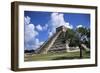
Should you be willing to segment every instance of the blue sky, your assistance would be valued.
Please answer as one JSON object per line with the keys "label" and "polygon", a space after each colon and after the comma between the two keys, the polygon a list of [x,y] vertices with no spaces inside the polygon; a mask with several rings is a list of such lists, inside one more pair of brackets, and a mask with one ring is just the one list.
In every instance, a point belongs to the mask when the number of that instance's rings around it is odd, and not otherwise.
{"label": "blue sky", "polygon": [[61,13],[51,12],[47,12],[31,11],[24,11],[24,19],[25,31],[24,36],[25,36],[24,40],[25,39],[24,41],[25,49],[30,49],[28,50],[33,49],[35,49],[39,47],[39,46],[43,44],[43,42],[47,40],[47,39],[53,35],[53,33],[55,33],[57,27],[64,25],[65,26],[68,28],[72,29],[76,29],[78,27],[85,27],[90,28],[90,14],[73,13],[63,13],[59,12]]}

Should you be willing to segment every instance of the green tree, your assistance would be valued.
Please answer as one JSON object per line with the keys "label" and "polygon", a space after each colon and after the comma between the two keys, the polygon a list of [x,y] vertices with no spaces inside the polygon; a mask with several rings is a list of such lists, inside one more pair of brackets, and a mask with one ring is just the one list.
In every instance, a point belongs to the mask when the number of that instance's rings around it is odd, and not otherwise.
{"label": "green tree", "polygon": [[79,38],[80,42],[84,44],[89,48],[90,48],[90,28],[81,27],[76,29],[77,35]]}
{"label": "green tree", "polygon": [[[70,42],[69,43],[69,46],[77,46],[78,45],[79,39],[76,34],[76,31],[72,29],[67,29],[65,37],[66,41]],[[77,43],[76,44],[76,42],[77,42]]]}
{"label": "green tree", "polygon": [[[89,28],[88,29],[87,28],[81,27],[80,28],[77,28],[74,30],[74,29],[67,29],[66,34],[65,34],[65,40],[68,42],[69,42],[69,46],[73,47],[72,46],[79,46],[80,49],[80,58],[82,58],[83,56],[82,54],[83,52],[82,51],[83,50],[83,47],[86,50],[87,50],[86,47],[84,47],[86,45],[87,47],[90,47],[90,29]],[[84,44],[86,44],[84,45]],[[84,46],[83,46],[84,45]]]}

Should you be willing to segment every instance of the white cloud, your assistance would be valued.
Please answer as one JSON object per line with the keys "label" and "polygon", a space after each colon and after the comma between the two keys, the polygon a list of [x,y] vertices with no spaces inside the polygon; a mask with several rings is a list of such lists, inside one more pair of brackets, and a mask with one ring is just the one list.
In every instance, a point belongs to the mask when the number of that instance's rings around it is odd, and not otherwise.
{"label": "white cloud", "polygon": [[70,23],[65,21],[64,18],[64,14],[62,13],[52,13],[51,15],[51,19],[49,25],[50,23],[50,32],[48,32],[49,36],[52,36],[50,35],[56,32],[56,28],[60,26],[64,26],[68,28],[72,29],[73,27]]}
{"label": "white cloud", "polygon": [[35,49],[39,47],[43,42],[40,42],[38,38],[37,40],[36,36],[39,34],[35,29],[35,25],[34,24],[30,24],[31,20],[30,22],[31,19],[28,15],[27,18],[26,16],[24,20],[25,24],[24,22],[25,28],[25,32],[24,30],[25,36],[24,35],[25,42],[24,40],[25,45],[25,49],[31,50],[29,49]]}
{"label": "white cloud", "polygon": [[48,32],[50,38],[52,35],[54,34],[52,32]]}
{"label": "white cloud", "polygon": [[43,44],[45,42],[42,41],[41,43],[37,37],[35,40],[35,44],[39,46]]}
{"label": "white cloud", "polygon": [[66,23],[65,27],[70,28],[68,29],[73,29],[73,26],[71,24],[67,23]]}
{"label": "white cloud", "polygon": [[36,28],[38,31],[42,31],[47,30],[48,26],[48,24],[43,25],[45,26],[37,25]]}
{"label": "white cloud", "polygon": [[45,26],[43,26],[43,30],[47,30],[48,26],[48,24],[45,24]]}
{"label": "white cloud", "polygon": [[40,42],[38,38],[35,39],[34,47],[35,49],[40,47],[44,42]]}
{"label": "white cloud", "polygon": [[38,31],[42,31],[43,29],[44,28],[40,25],[37,25],[36,28]]}
{"label": "white cloud", "polygon": [[64,26],[68,28],[72,28],[72,27],[71,23],[70,25],[68,21],[67,23],[64,19],[64,14],[60,13],[52,13],[51,16],[51,25],[57,28],[57,27],[62,26]]}
{"label": "white cloud", "polygon": [[30,41],[30,40],[35,38],[38,34],[38,33],[35,29],[35,28],[34,24],[30,24],[30,19],[32,19],[28,16],[24,18],[26,19],[24,20],[25,24],[25,40],[26,42]]}
{"label": "white cloud", "polygon": [[31,40],[31,39],[35,39],[35,38],[38,34],[37,30],[36,32],[35,30],[35,26],[33,24],[29,24],[25,26],[25,41],[27,42]]}
{"label": "white cloud", "polygon": [[35,41],[34,48],[39,48],[40,44],[39,39],[36,38]]}
{"label": "white cloud", "polygon": [[38,44],[42,45],[44,42],[43,41]]}
{"label": "white cloud", "polygon": [[30,23],[30,17],[28,16],[27,15],[24,19],[24,24],[27,25]]}
{"label": "white cloud", "polygon": [[83,25],[79,25],[75,28],[79,28],[84,26]]}

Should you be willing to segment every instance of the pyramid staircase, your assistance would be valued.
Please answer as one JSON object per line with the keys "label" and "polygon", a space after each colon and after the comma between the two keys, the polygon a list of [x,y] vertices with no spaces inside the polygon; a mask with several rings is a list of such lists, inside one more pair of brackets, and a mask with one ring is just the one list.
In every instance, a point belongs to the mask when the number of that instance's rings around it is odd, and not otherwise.
{"label": "pyramid staircase", "polygon": [[[61,27],[56,28],[56,32],[53,36],[43,43],[43,45],[39,46],[41,47],[37,49],[36,52],[38,54],[46,54],[50,52],[54,53],[57,52],[57,53],[60,52],[60,53],[63,52],[73,52],[69,49],[71,49],[68,45],[68,43],[66,43],[65,38],[65,33],[67,29],[67,28],[63,26],[59,26]],[[76,48],[76,51],[80,51],[79,48]],[[75,47],[74,46],[74,48],[75,48]]]}

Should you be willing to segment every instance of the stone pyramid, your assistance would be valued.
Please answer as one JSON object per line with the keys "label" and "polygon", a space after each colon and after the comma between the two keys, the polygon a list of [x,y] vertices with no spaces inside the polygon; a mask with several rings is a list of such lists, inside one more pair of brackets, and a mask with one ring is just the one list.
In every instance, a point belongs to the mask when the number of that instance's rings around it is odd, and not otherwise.
{"label": "stone pyramid", "polygon": [[[66,52],[70,51],[70,46],[69,48],[68,44],[65,39],[65,34],[67,30],[67,28],[63,26],[59,26],[61,27],[56,28],[56,33],[46,41],[42,44],[44,45],[39,46],[41,47],[37,49],[36,52],[38,54],[46,54],[50,52],[54,53],[57,52],[57,53],[60,52]],[[79,51],[79,49],[76,50]],[[74,48],[75,48],[75,47],[74,46]]]}

